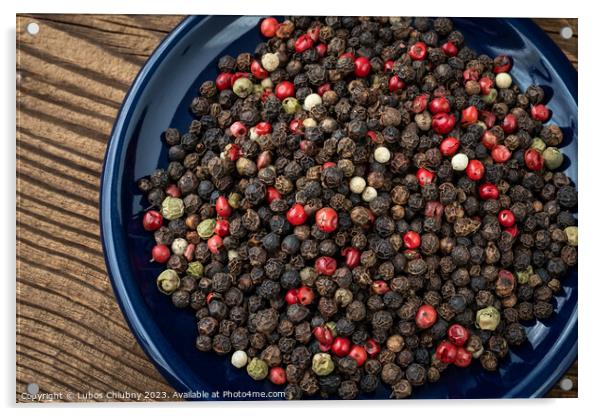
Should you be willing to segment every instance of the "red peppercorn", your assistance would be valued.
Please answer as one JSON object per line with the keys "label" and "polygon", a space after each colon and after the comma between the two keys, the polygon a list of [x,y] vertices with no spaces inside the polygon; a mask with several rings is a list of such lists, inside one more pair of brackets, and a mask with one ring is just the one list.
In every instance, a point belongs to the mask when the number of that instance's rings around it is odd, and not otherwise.
{"label": "red peppercorn", "polygon": [[187,246],[183,255],[189,262],[193,260],[194,254],[196,247],[196,245],[191,243],[190,242]]}
{"label": "red peppercorn", "polygon": [[303,127],[302,122],[298,119],[292,119],[289,124],[289,129],[293,134],[302,135],[303,135]]}
{"label": "red peppercorn", "polygon": [[282,101],[286,98],[294,96],[295,92],[294,84],[289,81],[281,81],[281,82],[277,84],[274,90],[274,92],[277,98]]}
{"label": "red peppercorn", "polygon": [[496,185],[491,183],[485,183],[480,185],[478,190],[480,198],[484,200],[493,199],[498,199],[499,197],[499,191]]}
{"label": "red peppercorn", "polygon": [[459,324],[453,324],[448,328],[447,335],[450,341],[455,345],[460,347],[464,345],[468,339],[470,334],[466,328]]}
{"label": "red peppercorn", "polygon": [[382,295],[386,293],[390,290],[388,284],[383,280],[376,280],[372,282],[371,287],[372,290],[375,294]]}
{"label": "red peppercorn", "polygon": [[153,248],[151,252],[152,258],[153,261],[159,263],[165,263],[169,260],[171,253],[170,254],[170,249],[164,244],[158,244],[153,247]]}
{"label": "red peppercorn", "polygon": [[384,65],[384,68],[385,72],[389,72],[393,70],[394,62],[395,64],[394,60],[387,60]]}
{"label": "red peppercorn", "polygon": [[238,121],[236,121],[231,125],[229,130],[231,135],[238,138],[247,136],[247,128],[242,122]]}
{"label": "red peppercorn", "polygon": [[215,293],[213,292],[209,292],[206,297],[206,304],[209,304],[212,300],[215,295]]}
{"label": "red peppercorn", "polygon": [[314,267],[316,271],[320,274],[324,275],[329,276],[333,275],[336,270],[337,266],[336,260],[334,258],[327,256],[323,256],[316,259]]}
{"label": "red peppercorn", "polygon": [[508,72],[511,68],[512,64],[512,60],[509,56],[505,55],[499,55],[494,59],[493,64],[493,72],[496,74],[504,72]]}
{"label": "red peppercorn", "polygon": [[317,93],[321,96],[326,92],[331,90],[331,84],[329,83],[325,83],[318,87]]}
{"label": "red peppercorn", "polygon": [[344,357],[348,355],[351,349],[351,343],[349,339],[344,337],[336,337],[332,343],[331,350],[336,356],[340,357]]}
{"label": "red peppercorn", "polygon": [[170,184],[166,189],[166,194],[174,198],[180,198],[181,196],[181,192],[180,188],[176,185],[174,184]]}
{"label": "red peppercorn", "polygon": [[238,160],[240,157],[240,147],[234,143],[228,143],[225,148],[225,152],[226,156],[229,160],[234,161]]}
{"label": "red peppercorn", "polygon": [[453,137],[447,137],[447,138],[443,140],[440,144],[439,149],[440,147],[440,152],[445,156],[453,156],[458,150],[460,146],[460,142],[457,138]]}
{"label": "red peppercorn", "polygon": [[405,88],[405,82],[398,77],[400,76],[394,75],[389,79],[388,86],[390,92],[395,92],[401,90]]}
{"label": "red peppercorn", "polygon": [[287,380],[285,370],[281,367],[272,367],[271,369],[270,367],[268,378],[272,383],[277,385],[281,385],[285,384]]}
{"label": "red peppercorn", "polygon": [[351,52],[347,52],[342,54],[339,56],[339,59],[348,58],[352,59],[350,60],[355,60],[355,57],[353,53]]}
{"label": "red peppercorn", "polygon": [[292,288],[294,289],[289,289],[286,293],[284,298],[286,303],[289,305],[296,304],[299,302],[298,297],[298,289]]}
{"label": "red peppercorn", "polygon": [[233,74],[232,73],[231,82],[233,86],[235,82],[235,81],[240,78],[248,78],[248,74],[244,72],[237,72]]}
{"label": "red peppercorn", "polygon": [[517,120],[513,114],[507,114],[502,121],[501,126],[505,134],[511,134],[515,132],[517,130],[518,126]]}
{"label": "red peppercorn", "polygon": [[479,120],[483,121],[485,124],[487,128],[492,128],[494,125],[496,121],[496,117],[492,112],[485,110],[480,110],[479,113]]}
{"label": "red peppercorn", "polygon": [[310,27],[307,31],[308,36],[315,42],[319,39],[320,27],[318,26],[312,26],[314,27]]}
{"label": "red peppercorn", "polygon": [[267,122],[261,122],[256,125],[255,126],[255,133],[260,136],[262,136],[268,134],[272,132],[272,127],[271,123]]}
{"label": "red peppercorn", "polygon": [[311,37],[307,34],[304,34],[297,38],[294,44],[296,54],[297,53],[302,53],[307,50],[313,47],[313,41]]}
{"label": "red peppercorn", "polygon": [[474,68],[469,68],[463,71],[463,78],[464,82],[471,81],[477,81],[479,78],[479,72]]}
{"label": "red peppercorn", "polygon": [[420,94],[415,97],[412,101],[411,107],[411,111],[417,114],[424,112],[427,107],[428,101],[428,97],[424,94]]}
{"label": "red peppercorn", "polygon": [[226,220],[218,220],[217,219],[216,224],[213,232],[221,237],[225,237],[229,235],[229,222]]}
{"label": "red peppercorn", "polygon": [[511,158],[512,153],[510,151],[506,146],[502,145],[496,145],[493,149],[491,153],[492,158],[495,162],[499,163],[503,163],[507,161]]}
{"label": "red peppercorn", "polygon": [[329,345],[323,344],[318,342],[318,344],[320,351],[325,352],[327,352],[331,349],[331,345]]}
{"label": "red peppercorn", "polygon": [[494,149],[497,145],[497,137],[489,130],[486,130],[481,138],[481,142],[483,146],[490,150]]}
{"label": "red peppercorn", "polygon": [[263,19],[260,25],[260,31],[262,35],[268,38],[271,38],[275,36],[280,24],[274,17],[268,17],[264,19]]}
{"label": "red peppercorn", "polygon": [[469,366],[471,364],[472,360],[472,354],[464,348],[461,347],[457,349],[456,356],[454,362],[456,366],[464,368]]}
{"label": "red peppercorn", "polygon": [[340,252],[345,258],[345,265],[350,269],[357,267],[360,263],[360,257],[361,257],[359,249],[352,247],[347,247]]}
{"label": "red peppercorn", "polygon": [[415,321],[417,326],[421,329],[425,329],[430,327],[435,324],[438,315],[436,309],[432,306],[428,304],[423,304],[418,310],[415,317]]}
{"label": "red peppercorn", "polygon": [[503,209],[505,210],[501,210],[498,214],[498,220],[500,224],[504,227],[512,227],[515,223],[515,217],[512,211],[508,209]]}
{"label": "red peppercorn", "polygon": [[313,302],[315,296],[313,290],[309,287],[305,286],[301,286],[297,291],[297,299],[298,303],[302,304],[307,306]]}
{"label": "red peppercorn", "polygon": [[334,343],[334,338],[331,329],[325,325],[320,326],[316,326],[312,332],[316,340],[321,344],[326,346],[330,346]]}
{"label": "red peppercorn", "polygon": [[267,187],[266,195],[266,199],[269,204],[273,201],[282,199],[282,197],[279,191],[275,188],[271,186]]}
{"label": "red peppercorn", "polygon": [[431,127],[435,133],[443,135],[450,133],[454,128],[456,123],[456,119],[454,115],[445,113],[439,113],[432,117]]}
{"label": "red peppercorn", "polygon": [[490,94],[492,87],[493,89],[494,82],[491,78],[484,76],[479,80],[479,84],[481,92],[481,94],[486,95]]}
{"label": "red peppercorn", "polygon": [[543,104],[538,104],[536,105],[531,107],[531,117],[536,120],[543,122],[547,121],[549,119],[550,115],[550,110]]}
{"label": "red peppercorn", "polygon": [[229,218],[232,213],[232,208],[229,203],[227,198],[226,197],[222,195],[217,198],[215,206],[217,215],[223,218]]}
{"label": "red peppercorn", "polygon": [[369,59],[365,57],[357,57],[354,62],[355,74],[356,76],[362,78],[367,77],[370,73],[372,68]]}
{"label": "red peppercorn", "polygon": [[538,150],[534,148],[529,148],[531,149],[526,150],[524,154],[524,160],[527,168],[534,171],[538,171],[542,169],[544,165],[544,160],[542,155]]}
{"label": "red peppercorn", "polygon": [[223,72],[218,75],[215,82],[216,84],[216,88],[220,91],[231,88],[232,86],[232,74]]}
{"label": "red peppercorn", "polygon": [[325,162],[322,166],[323,170],[324,169],[331,167],[335,167],[338,165],[334,162],[332,162],[328,161],[330,162]]}
{"label": "red peppercorn", "polygon": [[354,359],[358,365],[358,366],[362,366],[365,362],[367,359],[367,353],[364,347],[358,345],[354,345],[351,349],[348,355],[350,357]]}
{"label": "red peppercorn", "polygon": [[214,254],[218,254],[220,249],[223,247],[223,241],[221,237],[219,235],[215,234],[207,241],[207,245],[209,250]]}
{"label": "red peppercorn", "polygon": [[266,150],[266,151],[261,152],[257,157],[256,164],[258,169],[262,169],[270,165],[271,163],[272,157],[270,152]]}
{"label": "red peppercorn", "polygon": [[154,210],[150,210],[144,214],[142,223],[145,230],[150,231],[154,231],[160,228],[163,224],[163,217],[160,212]]}
{"label": "red peppercorn", "polygon": [[262,103],[265,103],[268,97],[272,95],[272,89],[270,88],[265,88],[261,95],[261,99]]}
{"label": "red peppercorn", "polygon": [[425,204],[424,215],[426,217],[430,217],[441,218],[442,215],[444,211],[444,205],[437,201],[427,201],[426,206]]}
{"label": "red peppercorn", "polygon": [[437,359],[444,363],[450,364],[454,362],[457,354],[457,347],[449,341],[442,341],[439,345],[436,350],[435,355]]}
{"label": "red peppercorn", "polygon": [[474,123],[478,120],[478,109],[473,105],[462,110],[461,122],[463,126],[467,126]]}
{"label": "red peppercorn", "polygon": [[480,180],[484,176],[485,170],[483,163],[475,159],[469,161],[466,169],[466,173],[469,179],[476,181]]}
{"label": "red peppercorn", "polygon": [[427,46],[424,42],[420,41],[412,45],[409,50],[408,54],[412,60],[416,60],[420,61],[425,59],[427,52]]}
{"label": "red peppercorn", "polygon": [[376,356],[380,353],[381,349],[379,345],[374,339],[370,338],[368,339],[367,339],[365,343],[366,343],[365,349],[367,353],[371,358]]}
{"label": "red peppercorn", "polygon": [[450,42],[445,42],[441,47],[442,51],[449,57],[453,57],[457,55],[458,51],[457,47],[454,43]]}
{"label": "red peppercorn", "polygon": [[518,235],[519,234],[518,227],[515,223],[514,225],[505,229],[504,232],[506,232],[510,234],[513,238],[516,238]]}
{"label": "red peppercorn", "polygon": [[434,173],[433,173],[428,170],[424,168],[419,168],[416,173],[416,176],[418,180],[419,185],[422,186],[432,183],[435,177]]}
{"label": "red peppercorn", "polygon": [[304,224],[307,219],[307,213],[306,213],[303,205],[296,203],[288,210],[287,215],[287,219],[291,224],[296,226]]}
{"label": "red peppercorn", "polygon": [[377,143],[379,140],[378,134],[374,131],[371,130],[366,133],[366,135],[369,139],[370,138],[371,141]]}
{"label": "red peppercorn", "polygon": [[315,220],[317,228],[320,230],[327,233],[330,233],[336,230],[338,223],[338,216],[336,211],[332,208],[328,207],[324,207],[317,211],[315,215]]}
{"label": "red peppercorn", "polygon": [[433,114],[444,113],[448,113],[451,109],[451,107],[449,101],[444,97],[437,97],[430,101],[429,106],[428,104],[429,111]]}
{"label": "red peppercorn", "polygon": [[322,57],[326,55],[327,49],[327,45],[323,43],[319,43],[315,48],[318,55],[318,56]]}
{"label": "red peppercorn", "polygon": [[252,75],[259,80],[263,80],[269,76],[269,73],[262,67],[260,62],[256,60],[253,60],[250,68]]}
{"label": "red peppercorn", "polygon": [[421,238],[419,234],[416,232],[411,230],[406,232],[403,236],[403,240],[405,247],[412,250],[417,248],[420,247],[421,243]]}

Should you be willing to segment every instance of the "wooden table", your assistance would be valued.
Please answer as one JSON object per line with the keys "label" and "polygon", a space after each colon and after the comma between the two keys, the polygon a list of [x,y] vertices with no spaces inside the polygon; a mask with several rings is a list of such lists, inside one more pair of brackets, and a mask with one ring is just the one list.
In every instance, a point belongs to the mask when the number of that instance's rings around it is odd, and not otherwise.
{"label": "wooden table", "polygon": [[[21,393],[36,391],[37,384],[40,393],[62,393],[58,401],[107,400],[97,395],[111,391],[130,392],[173,391],[145,355],[129,330],[113,294],[103,259],[98,220],[99,180],[105,149],[113,121],[130,84],[141,67],[157,45],[183,16],[107,15],[17,15],[17,330],[16,401],[27,401]],[[577,66],[577,20],[537,19],[539,23],[561,47],[573,63]],[[569,393],[556,388],[550,392],[549,397],[575,397],[577,393],[577,362],[567,373],[576,386]],[[569,24],[575,34],[566,41],[558,35],[559,28]],[[38,23],[39,33],[32,35],[26,30],[30,22]]]}

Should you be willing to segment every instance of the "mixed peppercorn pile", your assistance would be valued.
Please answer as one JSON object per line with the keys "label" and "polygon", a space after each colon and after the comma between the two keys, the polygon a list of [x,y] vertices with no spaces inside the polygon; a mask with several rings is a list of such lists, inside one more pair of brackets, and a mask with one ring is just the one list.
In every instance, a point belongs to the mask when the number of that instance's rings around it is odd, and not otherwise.
{"label": "mixed peppercorn pile", "polygon": [[523,323],[549,319],[554,313],[554,295],[562,289],[562,278],[577,261],[576,188],[560,169],[563,131],[551,122],[542,87],[534,84],[522,91],[512,82],[512,57],[478,55],[466,45],[449,18],[300,17],[262,19],[259,29],[265,39],[254,52],[219,58],[217,79],[203,82],[190,108],[195,117],[186,132],[168,128],[163,137],[169,148],[169,165],[138,181],[151,206],[142,219],[144,228],[155,233],[152,260],[166,265],[156,284],[179,308],[192,307],[198,320],[197,349],[231,356],[232,364],[256,380],[266,379],[284,386],[289,399],[320,395],[351,399],[373,391],[382,383],[391,388],[391,398],[408,398],[416,387],[437,381],[448,366],[481,365],[486,371],[495,371],[510,349],[527,341]]}

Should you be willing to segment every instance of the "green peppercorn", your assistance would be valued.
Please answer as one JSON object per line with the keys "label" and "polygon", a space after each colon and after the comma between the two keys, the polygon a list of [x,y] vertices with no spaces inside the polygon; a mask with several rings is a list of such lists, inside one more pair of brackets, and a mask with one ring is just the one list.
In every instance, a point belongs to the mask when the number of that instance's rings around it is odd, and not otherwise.
{"label": "green peppercorn", "polygon": [[535,137],[532,141],[531,148],[534,148],[542,152],[546,149],[546,145],[544,141],[540,138],[539,137]]}
{"label": "green peppercorn", "polygon": [[201,238],[207,240],[213,236],[215,227],[216,225],[216,220],[214,219],[204,219],[197,227],[197,232]]}
{"label": "green peppercorn", "polygon": [[543,152],[543,156],[545,165],[548,169],[552,170],[556,169],[562,165],[564,158],[563,154],[558,148],[554,147],[547,147]]}
{"label": "green peppercorn", "polygon": [[264,87],[260,84],[254,84],[253,93],[255,95],[261,97],[264,91]]}
{"label": "green peppercorn", "polygon": [[577,245],[578,247],[578,227],[576,226],[569,226],[564,229],[564,231],[567,237],[567,241],[568,245],[576,247]]}
{"label": "green peppercorn", "polygon": [[333,372],[335,367],[330,355],[326,353],[318,353],[313,356],[312,363],[312,368],[313,372],[319,376],[326,376]]}
{"label": "green peppercorn", "polygon": [[251,360],[247,366],[247,372],[251,378],[257,381],[261,380],[266,378],[268,374],[268,366],[266,362],[256,357]]}
{"label": "green peppercorn", "polygon": [[516,273],[519,285],[520,284],[527,284],[529,281],[530,277],[533,273],[533,267],[529,265],[527,269],[522,271],[517,271]]}
{"label": "green peppercorn", "polygon": [[167,269],[162,272],[157,278],[157,286],[159,290],[163,293],[168,295],[172,293],[177,290],[180,284],[180,280],[178,275],[175,271],[171,269]]}
{"label": "green peppercorn", "polygon": [[490,306],[477,311],[476,322],[477,326],[481,329],[494,331],[500,323],[500,313],[494,306]]}
{"label": "green peppercorn", "polygon": [[184,213],[184,204],[182,199],[168,196],[162,201],[161,213],[165,219],[170,220],[176,219],[182,217]]}
{"label": "green peppercorn", "polygon": [[242,197],[239,193],[233,192],[229,194],[228,198],[228,202],[230,206],[234,209],[238,209],[240,207],[240,203],[242,199]]}
{"label": "green peppercorn", "polygon": [[195,278],[199,278],[203,276],[204,271],[204,267],[202,263],[198,261],[194,261],[196,262],[191,262],[188,264],[187,271],[186,270],[187,275],[191,276]]}
{"label": "green peppercorn", "polygon": [[484,95],[480,98],[486,103],[489,104],[493,104],[497,98],[498,93],[497,90],[492,88],[489,93],[490,94]]}
{"label": "green peppercorn", "polygon": [[244,77],[239,77],[234,83],[232,88],[234,93],[241,98],[245,98],[253,92],[254,88],[253,84],[248,78]]}
{"label": "green peppercorn", "polygon": [[288,114],[293,114],[300,110],[301,109],[301,105],[297,99],[293,97],[288,97],[283,100],[282,105],[283,110]]}

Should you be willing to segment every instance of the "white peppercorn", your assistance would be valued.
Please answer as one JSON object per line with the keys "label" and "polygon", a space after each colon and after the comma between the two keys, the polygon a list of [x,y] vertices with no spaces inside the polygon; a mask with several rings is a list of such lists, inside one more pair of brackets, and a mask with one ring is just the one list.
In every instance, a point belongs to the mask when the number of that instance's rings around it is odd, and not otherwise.
{"label": "white peppercorn", "polygon": [[459,154],[454,155],[451,161],[452,166],[453,170],[458,171],[464,171],[466,168],[468,164],[469,161],[468,156],[462,153],[457,153]]}
{"label": "white peppercorn", "polygon": [[512,77],[507,73],[502,72],[496,75],[495,80],[496,86],[501,89],[505,89],[509,88],[512,84]]}
{"label": "white peppercorn", "polygon": [[362,193],[366,187],[366,181],[363,177],[356,176],[351,179],[349,184],[351,192],[358,194]]}

